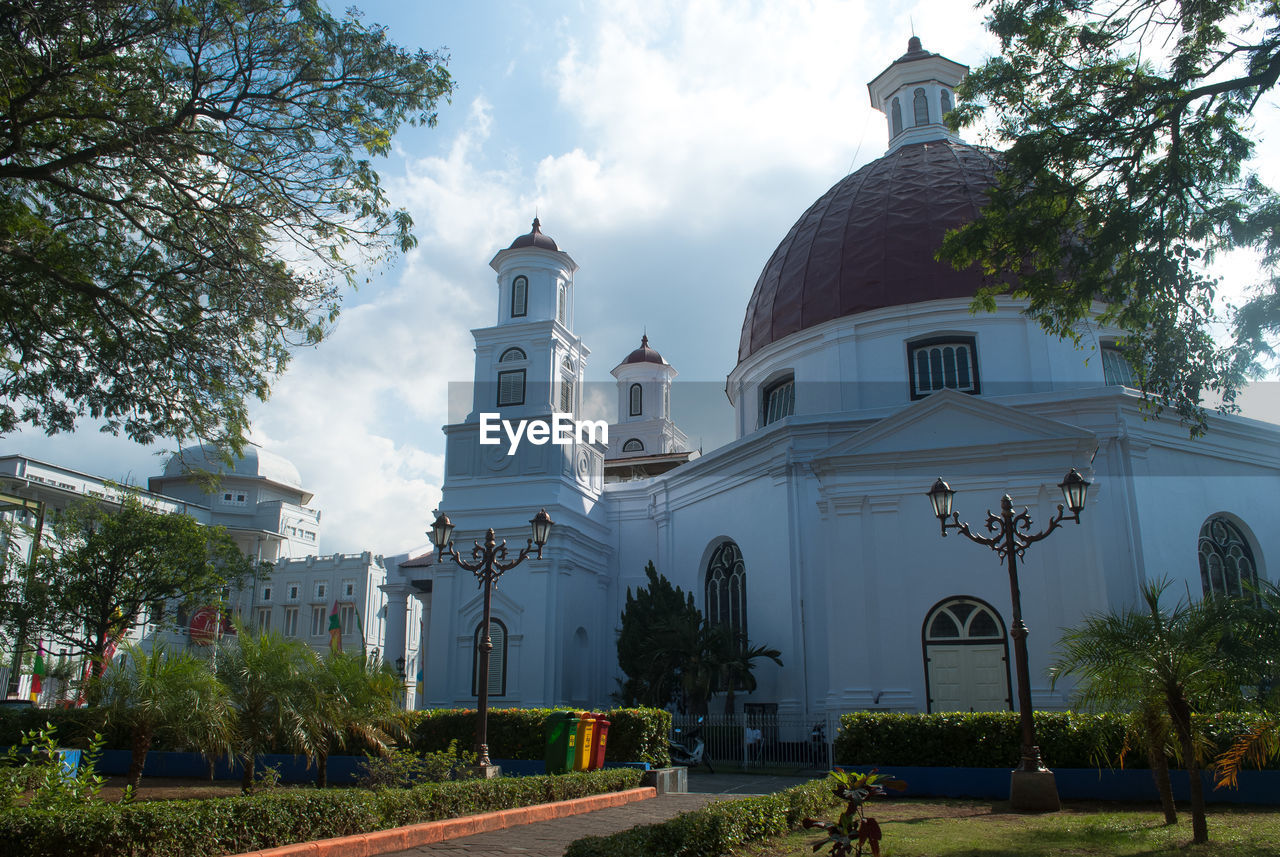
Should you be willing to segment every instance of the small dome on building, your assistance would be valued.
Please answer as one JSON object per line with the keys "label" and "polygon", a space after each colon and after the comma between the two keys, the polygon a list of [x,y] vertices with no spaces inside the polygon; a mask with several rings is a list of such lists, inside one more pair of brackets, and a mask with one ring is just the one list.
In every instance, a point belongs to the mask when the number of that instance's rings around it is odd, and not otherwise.
{"label": "small dome on building", "polygon": [[620,365],[624,365],[642,363],[652,363],[662,365],[667,363],[658,352],[650,347],[648,342],[647,334],[642,336],[641,345],[627,356]]}
{"label": "small dome on building", "polygon": [[516,249],[529,247],[557,251],[558,247],[554,240],[540,231],[540,220],[535,216],[530,233],[517,237],[507,249]]}
{"label": "small dome on building", "polygon": [[800,217],[767,262],[750,297],[740,337],[739,361],[791,334],[839,318],[877,309],[940,299],[972,296],[989,280],[977,269],[958,270],[934,259],[945,233],[975,219],[996,179],[998,156],[994,150],[943,140],[904,146],[865,166],[838,182]]}
{"label": "small dome on building", "polygon": [[205,470],[223,475],[262,479],[279,485],[302,490],[301,474],[293,463],[281,456],[263,449],[253,444],[247,444],[240,458],[230,468],[222,458],[218,450],[212,447],[198,445],[185,448],[170,458],[164,469],[164,478],[186,476],[195,470]]}

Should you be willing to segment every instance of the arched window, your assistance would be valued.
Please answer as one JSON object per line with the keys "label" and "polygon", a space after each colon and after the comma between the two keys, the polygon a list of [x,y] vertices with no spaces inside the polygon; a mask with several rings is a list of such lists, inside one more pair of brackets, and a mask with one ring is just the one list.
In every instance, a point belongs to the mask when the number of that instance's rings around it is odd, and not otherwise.
{"label": "arched window", "polygon": [[948,89],[941,89],[940,98],[940,115],[944,116],[953,109],[951,94]]}
{"label": "arched window", "polygon": [[560,410],[564,413],[574,413],[574,397],[575,375],[572,361],[566,358],[562,361],[561,370],[561,387]]}
{"label": "arched window", "polygon": [[499,359],[499,363],[522,361],[527,359],[525,352],[521,349],[517,347],[513,347],[505,350],[501,355]]}
{"label": "arched window", "polygon": [[903,132],[903,122],[901,106],[899,100],[896,96],[891,103],[891,113],[892,135],[895,136]]}
{"label": "arched window", "polygon": [[[489,657],[488,684],[488,695],[492,697],[505,695],[507,674],[507,630],[504,624],[495,618],[490,621],[490,640],[493,647]],[[479,648],[483,623],[478,623],[474,635],[472,696],[479,696],[480,679]]]}
{"label": "arched window", "polygon": [[629,392],[629,416],[636,416],[642,415],[643,411],[643,393],[642,386],[638,383],[630,385]]}
{"label": "arched window", "polygon": [[707,567],[704,589],[707,621],[711,624],[727,627],[736,641],[740,644],[747,640],[747,625],[745,568],[741,552],[735,543],[728,541],[719,545],[713,552]]}
{"label": "arched window", "polygon": [[927,614],[922,631],[929,711],[988,711],[1011,710],[1008,651],[1004,625],[1000,617],[991,606],[975,598],[955,597],[939,603]]}
{"label": "arched window", "polygon": [[916,88],[913,97],[914,125],[918,126],[928,124],[929,122],[929,115],[926,92],[924,88]]}
{"label": "arched window", "polygon": [[1198,555],[1204,595],[1223,595],[1237,597],[1246,595],[1246,585],[1253,586],[1257,583],[1257,566],[1251,549],[1240,528],[1223,516],[1215,516],[1208,519],[1201,528],[1198,543]]}
{"label": "arched window", "polygon": [[911,378],[911,399],[919,399],[942,389],[952,389],[962,392],[976,394],[980,392],[977,368],[975,341],[973,337],[955,336],[908,343],[908,365]]}
{"label": "arched window", "polygon": [[1105,384],[1109,386],[1118,385],[1133,388],[1137,387],[1132,369],[1123,351],[1116,345],[1103,344],[1100,349]]}
{"label": "arched window", "polygon": [[562,325],[567,324],[567,291],[565,285],[560,285],[558,289],[557,310],[557,319]]}
{"label": "arched window", "polygon": [[514,279],[512,284],[511,313],[511,317],[524,317],[527,313],[528,281],[525,276],[519,276]]}
{"label": "arched window", "polygon": [[640,452],[644,451],[644,445],[639,439],[633,438],[626,441],[623,445],[622,452]]}
{"label": "arched window", "polygon": [[794,414],[794,376],[789,375],[773,382],[764,388],[762,395],[762,414],[761,425],[763,426]]}

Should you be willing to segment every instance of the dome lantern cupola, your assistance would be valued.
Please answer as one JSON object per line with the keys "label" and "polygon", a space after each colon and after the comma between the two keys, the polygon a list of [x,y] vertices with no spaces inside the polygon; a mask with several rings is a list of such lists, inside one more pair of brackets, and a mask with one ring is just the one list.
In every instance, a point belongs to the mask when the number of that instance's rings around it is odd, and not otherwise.
{"label": "dome lantern cupola", "polygon": [[941,118],[954,107],[954,88],[968,72],[968,67],[923,49],[919,37],[911,36],[907,53],[900,57],[868,84],[871,105],[885,114],[889,130],[888,154],[905,145],[937,140],[961,141],[959,137],[945,126]]}

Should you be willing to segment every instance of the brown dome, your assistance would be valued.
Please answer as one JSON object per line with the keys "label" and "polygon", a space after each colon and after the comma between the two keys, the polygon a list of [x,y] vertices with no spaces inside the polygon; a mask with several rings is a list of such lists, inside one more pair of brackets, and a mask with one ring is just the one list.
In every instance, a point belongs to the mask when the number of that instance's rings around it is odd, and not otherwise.
{"label": "brown dome", "polygon": [[514,249],[532,247],[554,251],[558,250],[556,241],[540,232],[540,220],[535,217],[530,233],[517,237],[507,249]]}
{"label": "brown dome", "polygon": [[624,359],[620,365],[624,365],[642,363],[652,363],[665,365],[665,361],[660,354],[649,346],[646,333],[642,338],[640,347],[634,350]]}
{"label": "brown dome", "polygon": [[739,361],[788,335],[834,319],[876,309],[946,298],[971,297],[988,280],[976,268],[959,271],[934,259],[945,232],[973,220],[986,201],[985,193],[994,183],[998,154],[993,150],[947,141],[933,141],[902,147],[850,174],[825,193],[794,225],[764,267],[748,304],[740,339]]}

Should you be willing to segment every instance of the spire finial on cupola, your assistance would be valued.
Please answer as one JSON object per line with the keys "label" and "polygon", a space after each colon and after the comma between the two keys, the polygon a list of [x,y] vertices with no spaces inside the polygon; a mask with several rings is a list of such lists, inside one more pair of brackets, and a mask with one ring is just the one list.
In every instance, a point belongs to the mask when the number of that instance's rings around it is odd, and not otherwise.
{"label": "spire finial on cupola", "polygon": [[908,46],[908,53],[918,53],[923,51],[922,43],[919,37],[913,34],[909,39]]}
{"label": "spire finial on cupola", "polygon": [[532,222],[531,233],[529,234],[541,234],[540,225],[540,218],[536,215]]}

